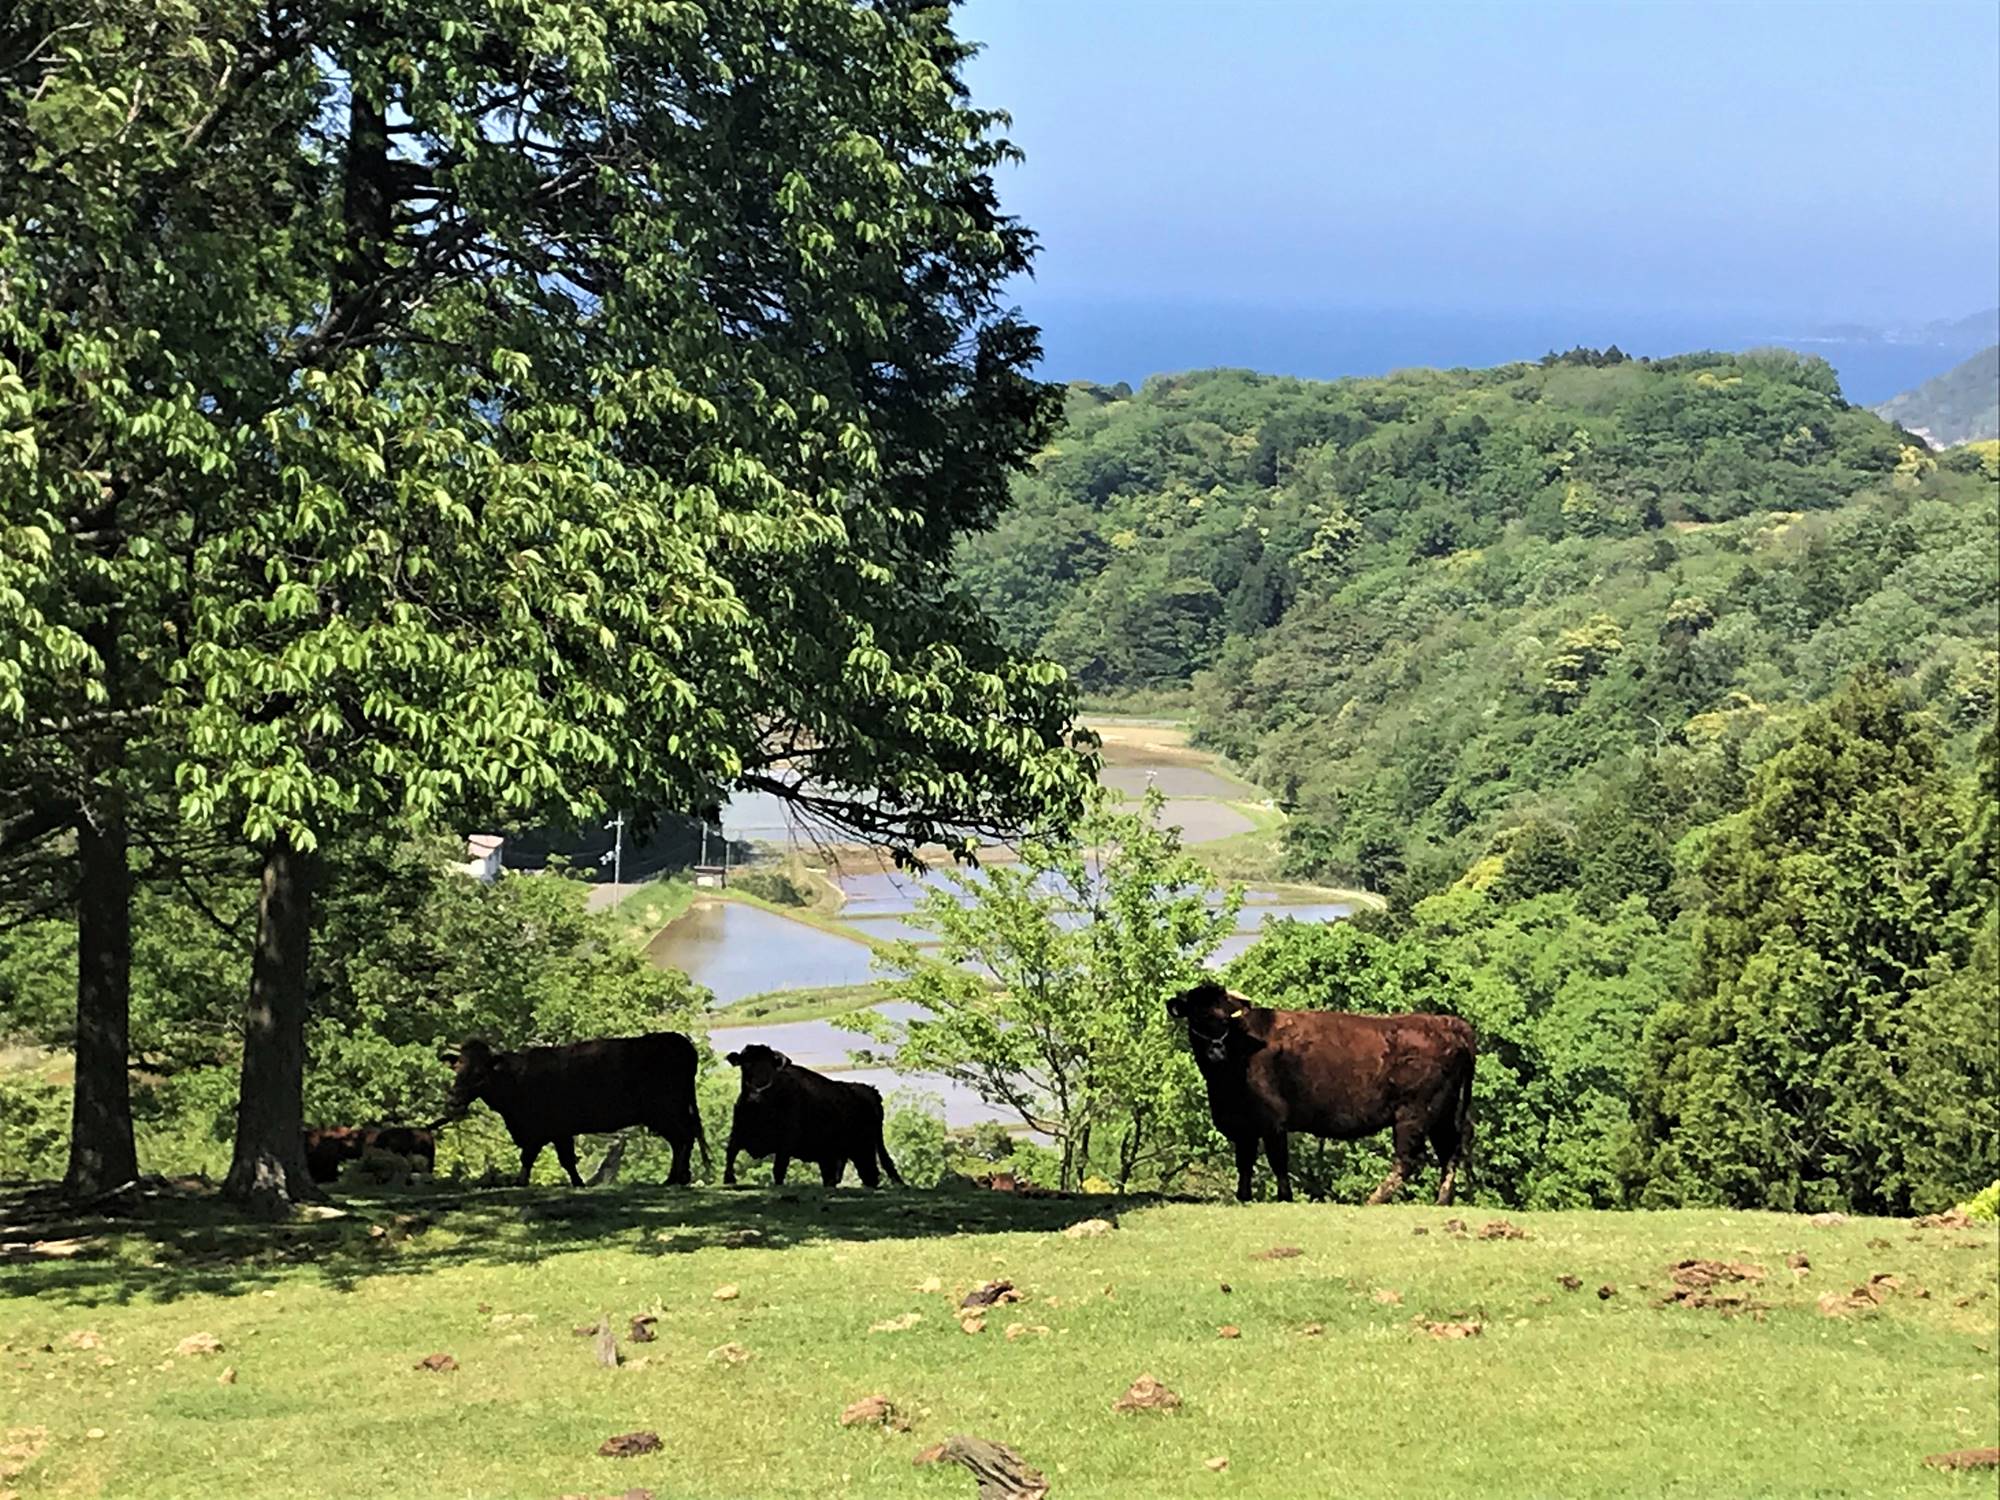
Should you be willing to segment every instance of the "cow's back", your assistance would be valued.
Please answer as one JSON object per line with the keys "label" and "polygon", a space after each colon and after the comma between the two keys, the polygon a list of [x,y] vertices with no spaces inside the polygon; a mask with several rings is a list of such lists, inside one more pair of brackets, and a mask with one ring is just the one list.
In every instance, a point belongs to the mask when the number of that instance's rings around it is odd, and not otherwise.
{"label": "cow's back", "polygon": [[678,1033],[660,1032],[627,1038],[610,1038],[528,1049],[506,1055],[506,1095],[494,1104],[511,1121],[517,1114],[536,1121],[552,1136],[607,1132],[657,1121],[676,1106],[685,1108],[684,1096],[692,1082],[695,1059],[691,1041]]}
{"label": "cow's back", "polygon": [[1267,1044],[1250,1057],[1247,1082],[1261,1101],[1280,1111],[1284,1129],[1346,1139],[1373,1133],[1391,1125],[1400,1108],[1435,1094],[1440,1098],[1458,1081],[1461,1062],[1469,1068],[1473,1045],[1471,1027],[1457,1017],[1418,1013],[1383,1015],[1275,1010]]}
{"label": "cow's back", "polygon": [[795,1065],[786,1069],[760,1100],[739,1102],[734,1135],[743,1148],[760,1157],[780,1151],[803,1160],[821,1161],[839,1157],[858,1160],[868,1156],[881,1129],[882,1105],[879,1091],[867,1085],[832,1079]]}

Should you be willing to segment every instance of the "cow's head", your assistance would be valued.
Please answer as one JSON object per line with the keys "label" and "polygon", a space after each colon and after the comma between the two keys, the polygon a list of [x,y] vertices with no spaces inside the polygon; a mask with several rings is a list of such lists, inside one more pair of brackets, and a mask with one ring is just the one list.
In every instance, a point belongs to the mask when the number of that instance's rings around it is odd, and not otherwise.
{"label": "cow's head", "polygon": [[742,1075],[741,1086],[742,1098],[754,1100],[763,1095],[792,1064],[786,1055],[762,1044],[753,1044],[740,1050],[727,1053],[726,1061],[740,1070]]}
{"label": "cow's head", "polygon": [[1190,1043],[1199,1058],[1218,1063],[1227,1059],[1231,1039],[1247,1032],[1244,1022],[1254,1005],[1248,998],[1213,981],[1205,981],[1170,998],[1166,1003],[1168,1016],[1185,1020],[1188,1024]]}
{"label": "cow's head", "polygon": [[453,1067],[454,1074],[447,1105],[446,1121],[463,1115],[483,1094],[491,1082],[495,1071],[496,1055],[489,1044],[476,1037],[464,1042],[455,1054],[448,1055],[446,1059]]}

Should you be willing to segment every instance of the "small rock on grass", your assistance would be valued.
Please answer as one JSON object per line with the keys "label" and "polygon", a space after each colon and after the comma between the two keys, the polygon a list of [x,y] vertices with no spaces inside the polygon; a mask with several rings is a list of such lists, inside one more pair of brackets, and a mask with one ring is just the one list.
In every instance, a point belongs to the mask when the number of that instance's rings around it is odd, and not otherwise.
{"label": "small rock on grass", "polygon": [[1617,1289],[1613,1284],[1605,1283],[1598,1288],[1597,1295],[1600,1300],[1608,1300],[1616,1295]]}
{"label": "small rock on grass", "polygon": [[459,1368],[458,1362],[450,1353],[437,1352],[426,1356],[416,1363],[415,1368],[436,1373],[447,1373],[455,1371]]}
{"label": "small rock on grass", "polygon": [[1076,1239],[1095,1237],[1109,1233],[1116,1227],[1108,1221],[1100,1218],[1092,1218],[1070,1225],[1060,1232],[1066,1237]]}
{"label": "small rock on grass", "polygon": [[1481,1240],[1516,1240],[1528,1238],[1527,1232],[1508,1221],[1503,1219],[1489,1222],[1480,1228],[1476,1237]]}
{"label": "small rock on grass", "polygon": [[1275,1246],[1257,1254],[1254,1258],[1260,1260],[1274,1261],[1295,1258],[1303,1255],[1303,1250],[1296,1246]]}
{"label": "small rock on grass", "polygon": [[1204,1460],[1204,1467],[1213,1472],[1221,1472],[1227,1470],[1230,1462],[1226,1456],[1216,1456]]}
{"label": "small rock on grass", "polygon": [[642,1430],[606,1438],[597,1451],[600,1456],[616,1458],[628,1458],[660,1451],[664,1445],[658,1433]]}
{"label": "small rock on grass", "polygon": [[658,1319],[652,1314],[642,1314],[631,1317],[628,1337],[630,1342],[639,1343],[656,1341],[655,1325]]}
{"label": "small rock on grass", "polygon": [[176,1346],[173,1352],[176,1357],[189,1357],[214,1355],[223,1351],[223,1344],[216,1336],[204,1332],[190,1335],[180,1341]]}
{"label": "small rock on grass", "polygon": [[1323,1324],[1316,1322],[1309,1322],[1300,1329],[1301,1336],[1312,1337],[1321,1336],[1324,1332]]}
{"label": "small rock on grass", "polygon": [[1402,1294],[1396,1290],[1385,1288],[1377,1288],[1372,1292],[1372,1297],[1375,1302],[1385,1305],[1400,1305],[1403,1300]]}
{"label": "small rock on grass", "polygon": [[913,1327],[922,1320],[922,1314],[918,1312],[909,1312],[898,1317],[877,1322],[871,1325],[869,1331],[873,1333],[889,1333],[905,1331]]}
{"label": "small rock on grass", "polygon": [[1447,1321],[1439,1322],[1418,1318],[1416,1322],[1423,1331],[1433,1337],[1442,1340],[1456,1340],[1477,1337],[1483,1333],[1483,1325],[1476,1321]]}
{"label": "small rock on grass", "polygon": [[237,1372],[235,1367],[230,1366],[221,1371],[217,1378],[218,1385],[232,1386],[237,1383]]}
{"label": "small rock on grass", "polygon": [[986,1320],[983,1314],[975,1311],[961,1314],[959,1321],[962,1332],[972,1336],[984,1332],[986,1325]]}
{"label": "small rock on grass", "polygon": [[1182,1406],[1182,1398],[1149,1374],[1142,1374],[1112,1406],[1114,1413],[1146,1410],[1176,1410]]}
{"label": "small rock on grass", "polygon": [[732,1366],[740,1365],[748,1362],[754,1357],[741,1343],[729,1342],[710,1350],[707,1357],[712,1361]]}
{"label": "small rock on grass", "polygon": [[1804,1251],[1790,1253],[1786,1258],[1786,1263],[1789,1268],[1795,1271],[1804,1271],[1810,1269],[1810,1259]]}
{"label": "small rock on grass", "polygon": [[934,1275],[926,1278],[915,1286],[914,1291],[926,1295],[939,1293],[942,1289],[942,1282],[940,1278]]}
{"label": "small rock on grass", "polygon": [[1558,1278],[1558,1283],[1565,1291],[1573,1293],[1581,1289],[1583,1284],[1581,1279],[1572,1274],[1564,1274]]}
{"label": "small rock on grass", "polygon": [[911,1425],[910,1421],[900,1414],[891,1400],[883,1395],[871,1395],[849,1405],[840,1413],[839,1424],[844,1427],[873,1426],[889,1428],[896,1431],[908,1431]]}
{"label": "small rock on grass", "polygon": [[965,1295],[959,1304],[964,1308],[981,1308],[1001,1304],[1012,1304],[1022,1300],[1022,1295],[1010,1280],[1001,1279],[989,1282]]}
{"label": "small rock on grass", "polygon": [[1241,1329],[1235,1325],[1223,1325],[1218,1330],[1218,1337],[1225,1340],[1235,1340],[1241,1338]]}
{"label": "small rock on grass", "polygon": [[714,1301],[730,1301],[737,1300],[740,1296],[740,1289],[734,1284],[725,1284],[715,1289],[712,1295]]}

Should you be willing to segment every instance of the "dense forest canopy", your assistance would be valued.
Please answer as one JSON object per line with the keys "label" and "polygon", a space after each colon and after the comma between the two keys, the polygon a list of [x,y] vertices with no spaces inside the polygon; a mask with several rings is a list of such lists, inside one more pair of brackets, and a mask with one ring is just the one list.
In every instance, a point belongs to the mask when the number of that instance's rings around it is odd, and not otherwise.
{"label": "dense forest canopy", "polygon": [[1523,824],[1581,822],[1628,752],[1672,751],[1660,769],[1698,799],[1706,780],[1740,776],[1740,745],[1869,663],[1907,677],[1963,755],[1994,705],[1996,483],[1992,459],[1972,450],[1933,456],[1909,434],[1843,401],[1829,366],[1782,351],[1634,361],[1611,349],[1483,371],[1409,371],[1383,379],[1312,383],[1225,370],[1151,380],[1140,391],[1072,386],[1067,431],[1017,484],[1017,504],[996,530],[964,545],[967,576],[1016,641],[1051,653],[1097,695],[1163,688],[1191,690],[1197,734],[1252,769],[1291,811],[1290,857],[1296,871],[1390,886],[1416,866],[1456,875]]}

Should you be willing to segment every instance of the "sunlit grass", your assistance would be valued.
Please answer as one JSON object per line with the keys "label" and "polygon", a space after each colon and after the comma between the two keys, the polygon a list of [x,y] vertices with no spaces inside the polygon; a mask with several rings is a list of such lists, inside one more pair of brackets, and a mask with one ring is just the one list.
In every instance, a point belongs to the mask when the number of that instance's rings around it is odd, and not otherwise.
{"label": "sunlit grass", "polygon": [[[1057,1496],[1991,1495],[1992,1477],[1923,1470],[1924,1454],[1996,1441],[1995,1233],[1714,1212],[1514,1214],[1528,1239],[1488,1241],[1446,1233],[1447,1210],[1028,1201],[989,1193],[673,1193],[636,1188],[585,1194],[528,1190],[347,1201],[352,1218],[271,1230],[226,1227],[206,1205],[174,1207],[138,1230],[49,1225],[84,1241],[77,1256],[0,1269],[0,1404],[12,1429],[44,1428],[41,1450],[15,1485],[33,1496],[461,1496],[497,1500],[647,1488],[664,1497],[970,1496],[970,1479],[910,1466],[919,1447],[961,1430],[1009,1444],[1050,1476]],[[1756,1263],[1763,1319],[1659,1305],[1672,1263],[1693,1255]],[[656,1313],[657,1342],[626,1345],[623,1369],[601,1369],[573,1326]],[[964,1290],[1005,1276],[1026,1294],[967,1335],[953,1314]],[[1903,1279],[1879,1310],[1832,1319],[1814,1304],[1884,1271]],[[916,1420],[910,1433],[841,1429],[840,1409],[879,1392]],[[1184,1396],[1179,1414],[1113,1415],[1111,1401],[1148,1372]],[[659,1432],[662,1451],[624,1462],[594,1456],[602,1439],[637,1428]],[[1059,1227],[1096,1214],[1120,1220],[1103,1238],[1065,1239]],[[1478,1322],[1479,1336],[1442,1342],[1415,1320]],[[221,1339],[220,1355],[176,1358],[175,1344],[195,1332]],[[455,1356],[455,1374],[412,1368],[433,1351]],[[902,1333],[869,1329],[913,1312],[920,1320]],[[749,1352],[745,1364],[710,1356],[727,1343]]]}

